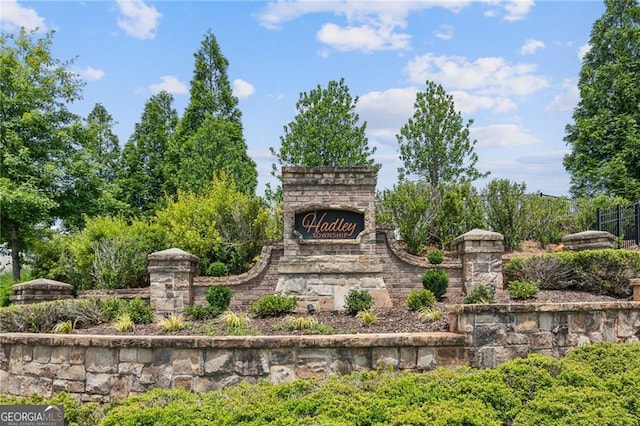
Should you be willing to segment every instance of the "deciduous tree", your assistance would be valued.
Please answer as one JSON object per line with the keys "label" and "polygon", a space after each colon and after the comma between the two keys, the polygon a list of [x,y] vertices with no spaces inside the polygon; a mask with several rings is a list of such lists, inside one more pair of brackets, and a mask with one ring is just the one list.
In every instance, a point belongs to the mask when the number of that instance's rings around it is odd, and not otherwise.
{"label": "deciduous tree", "polygon": [[571,148],[571,153],[564,158],[564,166],[571,176],[571,191],[574,196],[590,196],[601,194],[620,196],[632,200],[640,200],[640,6],[637,0],[605,0],[606,10],[592,27],[589,44],[591,48],[584,56],[579,81],[580,100],[573,114],[573,123],[567,126],[564,140]]}
{"label": "deciduous tree", "polygon": [[82,84],[75,74],[70,71],[71,61],[62,61],[52,57],[52,31],[38,39],[36,32],[28,32],[22,29],[16,34],[0,34],[0,235],[2,242],[8,243],[11,249],[14,279],[19,279],[21,266],[20,255],[26,235],[41,223],[51,221],[55,215],[54,211],[69,184],[66,180],[66,167],[73,151],[69,127],[80,119],[68,110],[67,105],[80,97]]}

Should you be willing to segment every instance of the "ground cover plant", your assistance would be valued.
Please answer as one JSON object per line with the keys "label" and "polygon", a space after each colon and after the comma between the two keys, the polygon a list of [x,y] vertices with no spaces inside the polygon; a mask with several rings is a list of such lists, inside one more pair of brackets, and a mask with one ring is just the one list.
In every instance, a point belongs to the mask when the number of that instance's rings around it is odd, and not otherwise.
{"label": "ground cover plant", "polygon": [[473,369],[468,367],[442,368],[427,372],[362,371],[340,376],[336,375],[323,379],[296,380],[288,383],[276,384],[265,382],[254,384],[243,383],[223,390],[204,393],[191,393],[180,389],[168,390],[158,389],[104,405],[93,403],[82,404],[64,391],[47,400],[37,395],[25,399],[0,394],[0,404],[28,403],[61,404],[65,405],[65,425],[120,426],[150,424],[175,425],[258,425],[269,424],[292,425],[432,425],[504,426],[545,425],[609,425],[614,426],[637,425],[640,412],[636,399],[640,391],[640,342],[626,344],[598,343],[575,348],[560,360],[544,355],[532,354],[526,358],[513,360],[491,369]]}

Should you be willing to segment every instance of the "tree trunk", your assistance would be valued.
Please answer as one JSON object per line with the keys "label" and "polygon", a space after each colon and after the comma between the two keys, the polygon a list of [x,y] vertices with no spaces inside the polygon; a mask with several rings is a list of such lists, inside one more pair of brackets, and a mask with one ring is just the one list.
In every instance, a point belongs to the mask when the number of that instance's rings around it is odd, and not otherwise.
{"label": "tree trunk", "polygon": [[11,226],[11,255],[12,263],[13,281],[19,281],[21,276],[20,253],[19,229],[17,224],[13,223]]}

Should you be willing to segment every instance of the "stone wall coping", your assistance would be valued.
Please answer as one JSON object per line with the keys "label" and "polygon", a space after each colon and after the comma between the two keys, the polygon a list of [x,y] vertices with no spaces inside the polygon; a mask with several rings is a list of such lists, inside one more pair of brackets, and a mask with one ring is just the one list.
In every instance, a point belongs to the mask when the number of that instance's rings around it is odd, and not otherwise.
{"label": "stone wall coping", "polygon": [[39,278],[34,280],[29,281],[18,284],[12,285],[12,289],[14,292],[21,291],[25,289],[36,289],[59,290],[73,290],[73,285],[53,280],[43,278]]}
{"label": "stone wall coping", "polygon": [[418,347],[463,346],[469,344],[469,337],[461,334],[442,332],[432,332],[428,333],[391,333],[369,334],[319,335],[251,336],[169,336],[105,335],[18,333],[0,333],[0,345],[17,344],[32,345],[122,348],[134,347],[138,348],[177,349],[217,348],[222,349],[299,348],[315,347],[319,348],[376,347]]}
{"label": "stone wall coping", "polygon": [[463,241],[467,241],[471,240],[476,241],[503,241],[505,237],[501,234],[496,232],[478,229],[474,229],[459,236],[452,240],[453,247]]}
{"label": "stone wall coping", "polygon": [[488,304],[465,304],[448,306],[446,309],[449,313],[456,314],[483,314],[527,312],[554,312],[575,311],[579,312],[632,309],[640,309],[640,302],[621,300],[622,301],[604,302],[539,303]]}
{"label": "stone wall coping", "polygon": [[282,173],[312,174],[313,173],[338,173],[342,174],[347,173],[378,173],[378,167],[376,166],[341,167],[325,166],[306,167],[300,166],[282,166]]}
{"label": "stone wall coping", "polygon": [[588,231],[583,231],[578,233],[570,234],[562,237],[561,242],[587,239],[588,240],[596,238],[601,238],[615,240],[615,236],[612,234],[606,231],[586,230]]}
{"label": "stone wall coping", "polygon": [[198,257],[178,248],[172,248],[161,251],[152,253],[148,255],[148,260],[152,261],[175,260],[187,260],[193,262],[199,262],[200,261]]}

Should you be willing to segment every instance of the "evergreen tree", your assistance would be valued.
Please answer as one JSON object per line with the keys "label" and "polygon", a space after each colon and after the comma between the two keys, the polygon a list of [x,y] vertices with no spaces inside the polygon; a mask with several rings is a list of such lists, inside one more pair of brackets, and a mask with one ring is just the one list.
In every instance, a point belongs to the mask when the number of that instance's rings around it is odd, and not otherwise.
{"label": "evergreen tree", "polygon": [[194,72],[190,90],[190,102],[167,147],[166,175],[168,179],[165,185],[166,192],[174,196],[178,190],[191,191],[202,191],[208,186],[215,174],[224,171],[232,176],[239,190],[249,193],[254,191],[257,184],[257,172],[255,162],[247,155],[247,146],[244,139],[238,100],[233,94],[227,73],[228,62],[221,52],[215,36],[209,31],[202,42],[200,48],[195,54]]}
{"label": "evergreen tree", "polygon": [[399,146],[400,156],[404,166],[398,169],[400,181],[412,175],[429,182],[432,188],[437,188],[441,182],[446,184],[469,181],[487,176],[489,173],[481,173],[475,168],[477,161],[477,156],[474,151],[475,141],[469,140],[469,128],[474,120],[469,120],[465,126],[460,113],[455,111],[453,97],[444,91],[443,86],[427,80],[425,91],[417,93],[413,115],[401,129],[400,134],[396,135]]}
{"label": "evergreen tree", "polygon": [[178,123],[178,115],[173,106],[173,95],[163,91],[151,97],[145,105],[140,121],[135,126],[134,132],[124,146],[122,158],[122,169],[118,182],[122,200],[127,203],[133,216],[149,216],[164,205],[165,198],[164,191],[165,184],[167,179],[165,175],[166,149],[169,140],[172,136]]}
{"label": "evergreen tree", "polygon": [[564,140],[571,148],[571,153],[564,158],[564,166],[571,176],[571,191],[574,196],[593,196],[599,194],[619,196],[632,200],[640,200],[640,7],[637,0],[605,0],[606,9],[601,18],[594,23],[590,37],[591,50],[584,57],[579,79],[580,101],[573,113],[573,123],[567,126]]}

